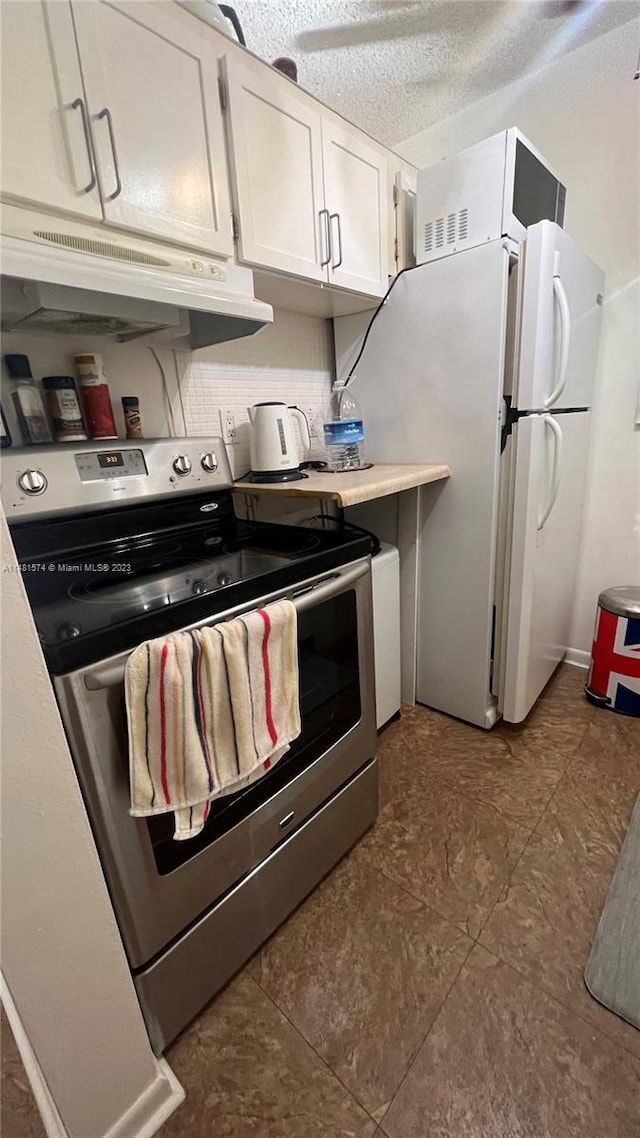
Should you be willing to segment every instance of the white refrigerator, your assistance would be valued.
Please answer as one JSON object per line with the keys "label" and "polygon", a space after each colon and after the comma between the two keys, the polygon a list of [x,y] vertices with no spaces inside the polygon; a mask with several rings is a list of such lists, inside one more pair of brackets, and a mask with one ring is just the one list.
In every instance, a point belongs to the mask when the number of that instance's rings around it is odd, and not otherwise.
{"label": "white refrigerator", "polygon": [[449,480],[422,488],[418,557],[416,700],[479,726],[490,728],[500,716],[513,723],[523,721],[567,649],[577,575],[604,282],[604,274],[557,224],[544,220],[530,228],[522,244],[502,237],[404,272],[378,316],[350,385],[364,412],[366,457],[373,462],[447,462],[452,472]]}

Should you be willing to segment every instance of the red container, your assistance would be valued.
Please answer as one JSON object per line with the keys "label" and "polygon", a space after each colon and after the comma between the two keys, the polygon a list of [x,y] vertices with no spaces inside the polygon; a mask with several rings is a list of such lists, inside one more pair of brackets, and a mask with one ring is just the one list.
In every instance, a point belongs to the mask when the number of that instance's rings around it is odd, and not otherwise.
{"label": "red container", "polygon": [[86,425],[92,439],[118,438],[109,389],[101,356],[94,354],[85,354],[74,357],[80,394]]}
{"label": "red container", "polygon": [[592,652],[592,660],[585,692],[590,702],[622,714],[640,717],[640,587],[613,587],[600,594]]}

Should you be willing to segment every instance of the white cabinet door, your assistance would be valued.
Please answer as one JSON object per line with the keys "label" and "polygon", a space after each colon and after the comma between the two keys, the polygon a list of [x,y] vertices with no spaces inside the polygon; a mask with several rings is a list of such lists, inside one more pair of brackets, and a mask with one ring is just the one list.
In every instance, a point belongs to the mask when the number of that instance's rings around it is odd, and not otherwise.
{"label": "white cabinet door", "polygon": [[235,55],[226,59],[229,134],[232,173],[239,226],[238,253],[242,261],[314,280],[325,280],[328,257],[328,215],[324,209],[321,118],[310,100],[284,79],[257,62],[241,59]]}
{"label": "white cabinet door", "polygon": [[172,15],[172,5],[146,2],[120,3],[74,0],[73,8],[106,223],[229,257],[233,250],[224,137],[217,82],[218,57],[210,37],[199,35],[196,20],[192,31]]}
{"label": "white cabinet door", "polygon": [[415,212],[417,188],[416,175],[411,175],[399,170],[394,179],[394,202],[395,236],[394,246],[395,256],[395,271],[414,266],[416,262],[415,253]]}
{"label": "white cabinet door", "polygon": [[323,117],[322,125],[325,202],[330,214],[331,226],[331,260],[329,266],[329,282],[358,292],[382,296],[388,287],[388,248],[389,226],[387,179],[387,156],[367,140],[361,133]]}
{"label": "white cabinet door", "polygon": [[19,0],[5,0],[2,4],[2,117],[2,161],[1,194],[95,219],[101,217],[101,206],[93,169],[81,78],[70,5],[60,0],[51,3]]}

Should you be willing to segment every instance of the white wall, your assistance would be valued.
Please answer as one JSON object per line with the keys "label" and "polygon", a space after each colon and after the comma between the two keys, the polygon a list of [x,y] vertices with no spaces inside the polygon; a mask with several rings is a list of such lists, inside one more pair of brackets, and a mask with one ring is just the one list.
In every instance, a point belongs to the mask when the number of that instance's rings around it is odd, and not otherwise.
{"label": "white wall", "polygon": [[590,650],[597,595],[604,587],[640,582],[640,431],[634,424],[640,379],[640,82],[633,81],[640,35],[640,21],[632,21],[396,146],[399,152],[419,167],[453,153],[508,126],[517,125],[545,155],[567,186],[566,229],[606,271],[606,292],[594,422],[591,472],[587,497],[582,558],[577,588],[571,644],[578,652]]}
{"label": "white wall", "polygon": [[[312,451],[303,457],[323,457],[322,422],[334,376],[334,363],[331,324],[328,320],[276,310],[273,322],[254,336],[189,353],[157,349],[157,360],[147,346],[134,343],[120,345],[105,337],[62,336],[36,333],[4,334],[2,352],[27,354],[36,380],[51,374],[73,374],[73,356],[84,351],[99,352],[103,358],[119,433],[124,437],[124,422],[121,404],[122,395],[138,395],[144,436],[152,438],[174,435],[221,435],[220,409],[232,409],[237,431],[235,444],[226,447],[234,479],[249,471],[249,424],[247,408],[260,400],[277,399],[300,405],[310,420]],[[292,522],[317,510],[317,505],[302,511],[294,498],[273,503],[273,499],[252,497],[250,508],[255,515],[270,519],[283,517]],[[20,440],[3,363],[2,374],[2,405],[15,441]],[[243,510],[243,499],[236,500],[239,511]]]}
{"label": "white wall", "polygon": [[220,434],[219,408],[232,408],[235,418],[237,435],[236,444],[228,449],[234,478],[240,477],[249,470],[249,422],[247,408],[258,401],[274,399],[297,404],[307,413],[312,431],[312,455],[322,453],[322,418],[329,399],[333,373],[331,324],[327,320],[276,310],[274,323],[253,337],[198,351],[187,359],[182,386],[182,395],[188,434]]}
{"label": "white wall", "polygon": [[2,590],[2,973],[43,1080],[70,1138],[128,1138],[141,1132],[150,1135],[183,1099],[182,1089],[152,1054],[56,704],[3,515],[0,522],[3,573],[0,579]]}
{"label": "white wall", "polygon": [[[73,356],[86,350],[100,353],[103,357],[119,434],[125,435],[121,401],[122,395],[138,395],[144,435],[151,438],[185,434],[220,435],[219,408],[232,408],[236,420],[238,440],[228,451],[235,478],[249,470],[249,433],[247,407],[259,400],[276,399],[297,403],[309,412],[317,433],[312,440],[316,453],[320,441],[322,417],[329,397],[333,373],[331,326],[328,320],[276,310],[273,322],[255,335],[191,353],[157,349],[157,360],[147,346],[136,343],[119,344],[105,337],[64,336],[40,333],[4,333],[1,352],[27,354],[37,382],[45,375],[63,374],[74,375]],[[21,441],[8,391],[4,362],[2,372],[2,405],[15,441]],[[167,381],[165,394],[161,368]]]}
{"label": "white wall", "polygon": [[[4,333],[2,339],[2,354],[20,353],[28,355],[33,375],[38,383],[46,375],[74,375],[73,357],[84,352],[95,352],[102,355],[111,395],[118,432],[124,438],[125,430],[121,402],[122,396],[135,395],[139,396],[144,435],[148,437],[163,437],[171,434],[170,419],[158,364],[147,347],[135,343],[119,344],[106,337],[67,336],[33,332],[23,333]],[[20,436],[10,397],[5,364],[2,360],[2,405],[14,442],[20,443]],[[170,395],[175,396],[176,380],[173,353],[164,350],[159,354],[167,376]],[[184,433],[177,405],[176,434]]]}

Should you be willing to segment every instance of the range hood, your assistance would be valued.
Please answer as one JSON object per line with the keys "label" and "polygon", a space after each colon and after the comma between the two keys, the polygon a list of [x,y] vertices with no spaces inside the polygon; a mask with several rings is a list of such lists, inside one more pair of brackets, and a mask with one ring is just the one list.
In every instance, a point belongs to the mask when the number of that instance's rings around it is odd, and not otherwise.
{"label": "range hood", "polygon": [[97,227],[81,221],[63,219],[3,204],[0,243],[2,274],[2,329],[9,331],[35,330],[73,334],[110,336],[120,341],[142,338],[176,348],[195,349],[253,334],[273,319],[272,306],[255,298],[251,270],[205,255]]}

